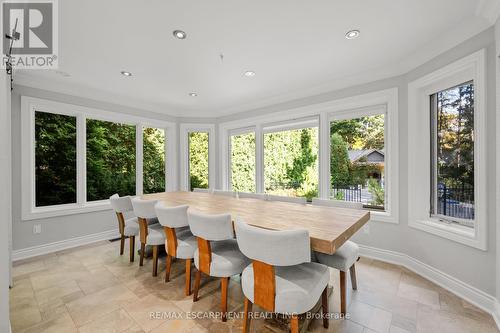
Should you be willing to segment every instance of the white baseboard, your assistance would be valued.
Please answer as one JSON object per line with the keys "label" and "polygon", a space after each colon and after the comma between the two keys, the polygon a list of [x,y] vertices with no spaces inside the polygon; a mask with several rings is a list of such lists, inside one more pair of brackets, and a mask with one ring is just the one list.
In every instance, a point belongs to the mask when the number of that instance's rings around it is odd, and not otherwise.
{"label": "white baseboard", "polygon": [[405,254],[387,250],[380,249],[362,245],[360,245],[360,255],[365,257],[374,259],[403,266],[412,271],[460,297],[472,304],[491,314],[495,320],[498,328],[500,329],[500,305],[496,298],[443,272]]}
{"label": "white baseboard", "polygon": [[110,230],[108,231],[102,232],[88,235],[51,243],[12,251],[12,261],[16,261],[63,250],[76,247],[93,243],[100,241],[107,240],[119,237],[118,231],[114,230]]}

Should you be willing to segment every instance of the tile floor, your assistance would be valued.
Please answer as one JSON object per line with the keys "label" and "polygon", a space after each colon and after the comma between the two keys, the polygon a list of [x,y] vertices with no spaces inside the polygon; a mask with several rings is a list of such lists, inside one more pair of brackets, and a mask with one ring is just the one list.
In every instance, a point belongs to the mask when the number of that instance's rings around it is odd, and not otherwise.
{"label": "tile floor", "polygon": [[[185,319],[186,313],[196,314],[219,310],[220,300],[219,281],[203,279],[198,303],[192,303],[192,297],[184,297],[184,262],[174,262],[170,283],[165,284],[163,280],[164,262],[160,264],[160,274],[156,279],[151,276],[151,259],[142,267],[138,267],[138,260],[134,263],[128,263],[128,240],[124,256],[118,256],[119,242],[102,242],[35,258],[15,263],[13,271],[14,287],[10,290],[11,322],[13,332],[170,332],[241,332],[242,319],[233,318],[224,323],[217,319],[201,317],[189,320]],[[351,292],[348,298],[350,320],[331,320],[329,330],[323,329],[320,319],[313,321],[309,327],[310,332],[396,333],[419,332],[425,333],[498,332],[491,316],[447,291],[404,268],[373,260],[362,258],[357,264],[358,290]],[[236,313],[243,310],[243,299],[238,277],[231,279],[229,294],[228,309]],[[279,332],[284,331],[268,320],[260,319],[252,321],[252,332]],[[339,312],[338,271],[331,270],[331,283],[334,289],[330,301],[330,311]],[[177,314],[178,318],[165,318],[168,313]],[[158,312],[158,318],[150,318]]]}

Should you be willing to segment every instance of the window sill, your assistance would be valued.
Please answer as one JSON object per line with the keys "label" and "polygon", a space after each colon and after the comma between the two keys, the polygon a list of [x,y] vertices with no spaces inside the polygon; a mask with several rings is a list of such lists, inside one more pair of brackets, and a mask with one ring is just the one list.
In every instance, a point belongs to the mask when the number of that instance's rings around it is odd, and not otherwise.
{"label": "window sill", "polygon": [[76,204],[62,205],[46,207],[40,207],[31,209],[31,211],[23,212],[22,216],[22,220],[24,221],[40,219],[63,216],[74,215],[78,214],[96,212],[106,210],[110,210],[111,208],[108,200],[103,200],[80,205]]}
{"label": "window sill", "polygon": [[371,218],[370,221],[382,222],[394,224],[399,224],[399,220],[398,219],[395,215],[385,211],[368,210],[370,211]]}
{"label": "window sill", "polygon": [[409,222],[410,227],[454,241],[459,243],[485,251],[487,250],[486,246],[486,242],[477,238],[476,229],[453,223],[449,223],[428,218],[429,219],[417,219]]}

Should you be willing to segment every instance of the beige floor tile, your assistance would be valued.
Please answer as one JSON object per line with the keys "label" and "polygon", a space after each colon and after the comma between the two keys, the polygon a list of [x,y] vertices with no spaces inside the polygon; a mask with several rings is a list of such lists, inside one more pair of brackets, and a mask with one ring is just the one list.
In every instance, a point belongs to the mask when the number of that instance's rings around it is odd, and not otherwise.
{"label": "beige floor tile", "polygon": [[136,324],[135,322],[125,310],[119,309],[94,320],[86,325],[79,327],[79,333],[119,333],[133,328]]}
{"label": "beige floor tile", "polygon": [[43,270],[46,268],[43,260],[38,259],[30,262],[13,264],[12,273],[12,277],[17,277],[23,275],[30,274],[39,271]]}
{"label": "beige floor tile", "polygon": [[412,300],[381,291],[359,290],[353,294],[353,299],[385,310],[391,312],[395,315],[406,318],[416,324],[418,303],[414,300]]}
{"label": "beige floor tile", "polygon": [[55,299],[61,298],[68,295],[81,291],[76,281],[72,280],[68,280],[55,286],[35,291],[35,296],[37,300],[39,305],[49,302]]}
{"label": "beige floor tile", "polygon": [[440,306],[442,310],[451,312],[473,319],[478,319],[483,320],[489,322],[493,324],[494,321],[491,315],[485,312],[448,291],[444,291],[440,293]]}
{"label": "beige floor tile", "polygon": [[127,288],[121,285],[108,288],[103,290],[80,298],[67,304],[67,308],[76,325],[81,326],[105,314],[110,313],[120,308],[121,306],[138,300],[138,298]]}
{"label": "beige floor tile", "polygon": [[171,320],[162,324],[151,331],[151,333],[164,333],[171,332],[182,333],[186,333],[205,332],[205,330],[199,326],[193,321],[185,320]]}
{"label": "beige floor tile", "polygon": [[41,305],[39,305],[39,309],[43,320],[46,321],[54,319],[68,312],[67,311],[65,304],[61,298],[57,298],[50,301]]}
{"label": "beige floor tile", "polygon": [[23,332],[24,333],[77,333],[78,331],[75,325],[68,313],[54,319],[48,321],[44,321],[34,326]]}
{"label": "beige floor tile", "polygon": [[410,333],[410,332],[406,330],[396,326],[391,326],[390,329],[390,333]]}
{"label": "beige floor tile", "polygon": [[89,272],[89,274],[76,279],[76,282],[85,295],[89,294],[94,293],[112,286],[118,285],[119,281],[112,273],[103,266],[95,267]]}
{"label": "beige floor tile", "polygon": [[10,317],[10,322],[13,333],[18,332],[30,327],[42,321],[41,313],[40,312],[38,306],[31,305],[29,306],[11,308]]}
{"label": "beige floor tile", "polygon": [[418,302],[418,303],[426,305],[435,309],[440,309],[439,293],[433,290],[415,286],[404,282],[400,282],[397,296],[404,298]]}
{"label": "beige floor tile", "polygon": [[350,320],[375,331],[379,333],[388,333],[389,331],[392,319],[392,314],[389,312],[381,309],[358,301],[353,301],[348,311],[350,315]]}

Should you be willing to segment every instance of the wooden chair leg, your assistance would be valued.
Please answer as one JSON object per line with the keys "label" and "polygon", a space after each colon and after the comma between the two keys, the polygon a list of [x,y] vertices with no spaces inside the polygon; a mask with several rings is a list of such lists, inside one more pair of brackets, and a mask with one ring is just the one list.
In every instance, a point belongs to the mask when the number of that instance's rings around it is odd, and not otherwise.
{"label": "wooden chair leg", "polygon": [[131,236],[129,237],[130,255],[130,262],[134,262],[135,254],[135,236]]}
{"label": "wooden chair leg", "polygon": [[250,326],[251,318],[250,313],[252,310],[252,305],[253,305],[245,296],[244,303],[244,309],[243,328],[243,333],[249,333],[250,331]]}
{"label": "wooden chair leg", "polygon": [[153,248],[153,269],[152,276],[155,277],[157,276],[158,270],[158,245],[154,245]]}
{"label": "wooden chair leg", "polygon": [[221,278],[221,307],[222,317],[222,321],[225,322],[227,321],[227,301],[228,287],[229,277],[225,277]]}
{"label": "wooden chair leg", "polygon": [[201,279],[201,271],[197,270],[195,276],[195,282],[193,296],[193,302],[199,301],[198,300],[198,293],[200,285]]}
{"label": "wooden chair leg", "polygon": [[185,288],[185,295],[188,296],[191,294],[191,267],[192,259],[186,259],[185,268],[186,281]]}
{"label": "wooden chair leg", "polygon": [[120,238],[120,255],[123,255],[124,251],[125,240],[125,236],[122,234]]}
{"label": "wooden chair leg", "polygon": [[353,290],[357,290],[357,284],[356,275],[355,264],[353,264],[350,268],[350,272],[351,282]]}
{"label": "wooden chair leg", "polygon": [[329,322],[328,315],[329,317],[328,300],[328,285],[324,290],[322,294],[322,308],[323,320],[323,324],[324,328],[328,328],[329,326]]}
{"label": "wooden chair leg", "polygon": [[145,243],[141,243],[140,257],[140,261],[139,265],[142,266],[143,266],[144,257],[145,255]]}
{"label": "wooden chair leg", "polygon": [[292,333],[297,333],[299,332],[299,328],[298,317],[297,315],[292,315],[290,324],[291,332]]}
{"label": "wooden chair leg", "polygon": [[341,314],[345,315],[346,311],[346,274],[344,271],[340,271],[340,286],[341,308]]}
{"label": "wooden chair leg", "polygon": [[167,254],[166,259],[166,267],[165,278],[165,282],[169,282],[169,279],[171,270],[172,260],[172,256],[171,256]]}

